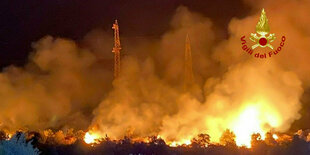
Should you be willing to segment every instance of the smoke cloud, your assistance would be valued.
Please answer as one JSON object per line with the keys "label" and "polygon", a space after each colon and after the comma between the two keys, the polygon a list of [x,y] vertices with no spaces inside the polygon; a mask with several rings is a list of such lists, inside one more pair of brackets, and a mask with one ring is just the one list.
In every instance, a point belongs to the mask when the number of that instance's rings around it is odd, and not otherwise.
{"label": "smoke cloud", "polygon": [[57,39],[47,36],[33,45],[35,51],[29,58],[29,62],[25,67],[21,68],[12,66],[5,68],[1,75],[1,89],[0,87],[1,103],[0,116],[1,128],[13,130],[20,129],[24,129],[35,130],[49,128],[62,128],[69,127],[82,128],[86,129],[90,120],[89,116],[93,108],[97,106],[96,102],[101,100],[103,92],[108,90],[111,77],[105,76],[111,72],[102,69],[97,65],[95,56],[87,50],[79,48],[74,42],[64,39]]}

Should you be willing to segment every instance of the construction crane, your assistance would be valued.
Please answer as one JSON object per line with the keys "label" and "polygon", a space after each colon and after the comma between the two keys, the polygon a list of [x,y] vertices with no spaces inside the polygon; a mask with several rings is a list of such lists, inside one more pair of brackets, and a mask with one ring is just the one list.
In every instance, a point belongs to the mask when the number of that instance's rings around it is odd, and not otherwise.
{"label": "construction crane", "polygon": [[114,79],[118,78],[120,73],[120,53],[121,47],[119,33],[119,28],[117,20],[115,20],[115,22],[112,27],[112,28],[114,31],[114,46],[112,51],[114,54]]}

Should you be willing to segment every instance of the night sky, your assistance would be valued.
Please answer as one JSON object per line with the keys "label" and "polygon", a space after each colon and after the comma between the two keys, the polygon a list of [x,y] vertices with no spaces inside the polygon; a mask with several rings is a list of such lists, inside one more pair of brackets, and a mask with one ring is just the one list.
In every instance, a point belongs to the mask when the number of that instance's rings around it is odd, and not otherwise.
{"label": "night sky", "polygon": [[78,41],[82,39],[85,34],[95,28],[99,28],[112,33],[111,26],[115,18],[118,19],[121,27],[121,35],[129,37],[159,37],[169,26],[169,22],[177,7],[182,5],[187,7],[191,10],[210,18],[215,24],[215,26],[225,32],[227,28],[227,25],[232,17],[243,17],[248,13],[249,9],[242,1],[220,0],[216,1],[196,0],[192,1],[186,0],[136,0],[132,1],[120,0],[39,0],[16,1],[6,0],[1,2],[0,9],[0,67],[4,67],[12,64],[21,66],[26,62],[29,52],[31,52],[31,43],[34,42],[47,35],[51,35],[55,37],[60,37],[69,38]]}

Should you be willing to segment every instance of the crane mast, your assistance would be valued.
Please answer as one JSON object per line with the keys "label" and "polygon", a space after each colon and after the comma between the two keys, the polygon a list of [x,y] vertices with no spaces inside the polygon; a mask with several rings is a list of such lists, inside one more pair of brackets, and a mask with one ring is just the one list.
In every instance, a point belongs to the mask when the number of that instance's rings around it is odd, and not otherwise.
{"label": "crane mast", "polygon": [[184,68],[184,90],[188,90],[186,89],[190,88],[194,81],[194,79],[192,67],[192,59],[191,48],[190,41],[188,33],[186,37],[185,53]]}
{"label": "crane mast", "polygon": [[120,71],[120,53],[121,47],[119,33],[119,28],[117,20],[116,19],[114,24],[113,24],[112,28],[114,31],[114,46],[112,51],[114,54],[114,77],[115,79],[119,77]]}

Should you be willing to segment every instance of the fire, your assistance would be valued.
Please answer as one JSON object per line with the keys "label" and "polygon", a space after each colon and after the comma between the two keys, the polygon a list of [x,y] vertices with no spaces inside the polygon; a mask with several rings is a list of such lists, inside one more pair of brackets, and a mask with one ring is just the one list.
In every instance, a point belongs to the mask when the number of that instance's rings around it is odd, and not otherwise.
{"label": "fire", "polygon": [[[263,98],[255,102],[249,101],[245,101],[240,108],[229,114],[229,115],[225,121],[214,119],[210,124],[214,123],[215,124],[219,122],[224,124],[226,129],[229,129],[235,136],[235,141],[237,146],[244,146],[251,149],[251,141],[252,135],[257,133],[261,135],[261,139],[264,140],[266,133],[274,130],[279,128],[283,123],[283,121],[278,109],[273,106],[267,98]],[[157,137],[162,139],[171,147],[183,146],[183,145],[187,146],[192,144],[192,138],[196,136],[194,134],[186,137],[181,135],[171,140],[167,136],[158,134]],[[89,144],[98,143],[100,138],[103,137],[100,131],[94,129],[86,133],[84,139],[85,143]],[[149,144],[149,139],[146,137],[138,137],[140,136],[130,139],[136,142],[141,141]],[[206,131],[205,133],[210,135],[210,138],[215,135],[222,134],[220,131],[214,132],[210,132]],[[219,143],[214,139],[210,139],[210,143]],[[277,139],[277,135],[274,134],[272,138]]]}
{"label": "fire", "polygon": [[[99,134],[92,131],[88,131],[87,133],[86,131],[84,138],[84,142],[87,144],[96,144],[100,143],[100,140],[102,136],[99,135]],[[187,146],[192,144],[190,143],[192,143],[190,139],[181,139],[183,140],[175,141],[165,141],[168,143],[166,144],[170,146],[171,147],[175,147],[185,145]],[[131,139],[135,142],[142,142],[149,143],[149,139],[147,138],[143,138],[139,137],[141,138],[137,138]],[[157,135],[156,138],[161,138],[161,136],[159,135]]]}
{"label": "fire", "polygon": [[85,137],[84,135],[84,139],[85,143],[90,144],[97,143],[99,141],[100,137],[101,136],[95,133],[86,132]]}
{"label": "fire", "polygon": [[[262,137],[262,139],[265,139],[265,133],[269,131],[272,128],[279,126],[280,122],[280,119],[276,111],[270,107],[265,103],[267,102],[263,102],[259,104],[250,104],[245,107],[241,112],[235,121],[234,120],[231,128],[232,130],[236,135],[236,144],[239,146],[245,146],[249,148],[251,147],[251,135],[255,133],[259,133]],[[276,135],[273,136],[276,137]]]}
{"label": "fire", "polygon": [[180,141],[174,141],[169,143],[168,141],[168,145],[171,147],[175,147],[183,145],[190,145],[191,144],[191,140],[185,139],[184,139]]}
{"label": "fire", "polygon": [[12,134],[10,132],[8,135],[8,139],[11,139],[12,138]]}
{"label": "fire", "polygon": [[259,122],[258,113],[259,113],[257,109],[254,107],[248,107],[241,113],[236,124],[233,127],[233,131],[236,135],[236,143],[238,146],[245,145],[246,147],[250,147],[251,145],[251,135],[254,133],[259,133],[264,136],[264,132],[261,128]]}
{"label": "fire", "polygon": [[276,140],[279,138],[276,134],[273,134],[272,137]]}

